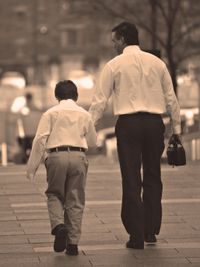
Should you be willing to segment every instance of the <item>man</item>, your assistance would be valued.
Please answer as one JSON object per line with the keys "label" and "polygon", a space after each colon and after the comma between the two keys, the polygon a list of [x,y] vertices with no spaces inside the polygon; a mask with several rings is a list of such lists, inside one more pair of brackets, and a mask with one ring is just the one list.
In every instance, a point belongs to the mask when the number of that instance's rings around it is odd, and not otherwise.
{"label": "man", "polygon": [[[117,146],[122,178],[122,187],[123,191],[121,215],[124,226],[130,237],[126,245],[128,248],[139,249],[144,249],[144,240],[147,242],[156,242],[156,236],[160,230],[162,214],[161,202],[162,192],[160,161],[164,148],[164,135],[165,127],[162,120],[161,114],[167,112],[171,118],[173,133],[173,137],[179,139],[178,135],[181,133],[179,108],[169,73],[164,62],[152,54],[144,52],[139,48],[138,32],[135,25],[127,22],[124,22],[112,29],[112,40],[115,48],[119,55],[107,63],[102,71],[90,109],[93,120],[96,124],[102,115],[109,97],[112,95],[115,115],[119,115],[116,125],[115,130],[117,141]],[[141,165],[143,168],[143,177],[141,177]]]}
{"label": "man", "polygon": [[66,80],[58,83],[55,88],[55,97],[60,103],[45,112],[40,120],[36,135],[34,139],[32,149],[27,166],[27,179],[33,179],[43,156],[46,151],[48,156],[45,160],[45,165],[47,172],[47,177],[48,187],[46,191],[47,199],[47,203],[52,231],[52,235],[55,235],[54,248],[55,252],[61,252],[65,250],[68,255],[78,255],[78,244],[81,232],[81,224],[85,200],[85,186],[88,163],[85,153],[89,146],[96,146],[96,132],[89,113],[76,104],[78,97],[77,87],[71,80]]}
{"label": "man", "polygon": [[[32,144],[37,127],[39,120],[41,116],[41,111],[36,107],[34,103],[33,96],[31,93],[26,93],[24,96],[25,101],[25,105],[21,108],[20,113],[20,119],[19,117],[17,121],[18,131],[18,136],[17,140],[19,145],[21,149],[21,152],[22,162],[26,164],[29,157],[32,146]],[[16,158],[20,157],[16,154]]]}

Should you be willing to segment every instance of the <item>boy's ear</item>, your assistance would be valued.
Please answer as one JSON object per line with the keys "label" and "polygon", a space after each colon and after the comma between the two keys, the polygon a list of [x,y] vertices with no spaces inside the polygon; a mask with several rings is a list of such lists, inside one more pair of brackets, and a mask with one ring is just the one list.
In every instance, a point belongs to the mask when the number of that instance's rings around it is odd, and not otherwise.
{"label": "boy's ear", "polygon": [[78,92],[75,96],[75,101],[79,100],[78,99]]}

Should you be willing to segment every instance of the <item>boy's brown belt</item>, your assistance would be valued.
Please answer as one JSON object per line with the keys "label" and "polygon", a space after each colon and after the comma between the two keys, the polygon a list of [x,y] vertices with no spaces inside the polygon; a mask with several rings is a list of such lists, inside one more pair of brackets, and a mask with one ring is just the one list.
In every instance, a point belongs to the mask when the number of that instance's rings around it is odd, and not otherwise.
{"label": "boy's brown belt", "polygon": [[77,151],[84,152],[87,150],[84,148],[80,147],[66,146],[62,146],[58,147],[55,147],[47,150],[51,153],[53,152],[66,151]]}

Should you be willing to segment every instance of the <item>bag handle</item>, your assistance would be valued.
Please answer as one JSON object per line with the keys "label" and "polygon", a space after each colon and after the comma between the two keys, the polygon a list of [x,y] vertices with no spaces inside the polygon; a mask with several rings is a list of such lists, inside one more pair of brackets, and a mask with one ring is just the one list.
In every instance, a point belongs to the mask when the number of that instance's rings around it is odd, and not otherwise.
{"label": "bag handle", "polygon": [[176,134],[172,134],[172,135],[169,140],[168,144],[171,145],[171,144],[174,145],[178,145],[178,144],[182,146],[182,143],[179,136],[181,135]]}

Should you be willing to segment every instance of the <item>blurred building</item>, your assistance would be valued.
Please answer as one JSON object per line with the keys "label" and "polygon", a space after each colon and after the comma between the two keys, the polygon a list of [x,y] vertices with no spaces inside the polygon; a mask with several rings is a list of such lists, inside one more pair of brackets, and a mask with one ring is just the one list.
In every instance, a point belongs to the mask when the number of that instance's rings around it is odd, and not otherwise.
{"label": "blurred building", "polygon": [[99,67],[101,63],[99,59],[107,58],[111,56],[110,27],[108,26],[108,38],[105,37],[106,26],[103,27],[103,40],[101,37],[102,25],[98,22],[98,18],[92,18],[90,13],[88,17],[88,6],[84,1],[76,0],[9,0],[0,0],[0,21],[1,25],[0,30],[0,73],[1,77],[5,72],[17,71],[24,75],[27,84],[40,84],[44,85],[51,80],[56,80],[66,78],[68,73],[75,69],[80,69],[92,72]]}

